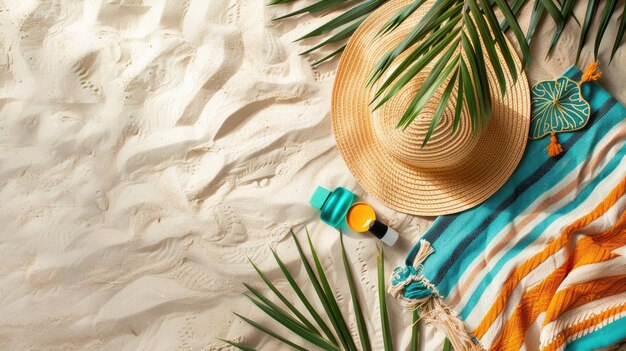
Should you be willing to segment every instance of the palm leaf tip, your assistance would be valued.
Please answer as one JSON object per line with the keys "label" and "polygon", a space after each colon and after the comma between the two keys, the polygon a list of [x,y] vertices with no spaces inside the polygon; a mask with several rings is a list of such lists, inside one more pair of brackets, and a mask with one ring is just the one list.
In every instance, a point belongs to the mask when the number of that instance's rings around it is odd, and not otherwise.
{"label": "palm leaf tip", "polygon": [[621,44],[623,38],[626,31],[626,3],[625,3],[618,31],[615,39],[610,58],[611,63],[618,49]]}
{"label": "palm leaf tip", "polygon": [[299,351],[306,351],[308,350],[296,344],[274,332],[273,330],[259,323],[245,317],[235,312],[232,313],[237,316],[243,320],[247,323],[259,330],[289,346]]}
{"label": "palm leaf tip", "polygon": [[602,15],[600,20],[600,24],[598,28],[594,45],[594,57],[597,61],[600,45],[610,21],[610,19],[615,9],[617,4],[617,0],[608,0],[606,4]]}
{"label": "palm leaf tip", "polygon": [[224,339],[220,338],[216,338],[216,339],[226,343],[241,350],[246,351],[257,351],[256,349],[252,348],[240,343]]}
{"label": "palm leaf tip", "polygon": [[391,335],[391,331],[388,313],[386,303],[385,277],[384,272],[384,248],[381,247],[377,255],[378,286],[378,293],[380,308],[381,326],[382,326],[384,349],[386,351],[393,351],[393,344]]}

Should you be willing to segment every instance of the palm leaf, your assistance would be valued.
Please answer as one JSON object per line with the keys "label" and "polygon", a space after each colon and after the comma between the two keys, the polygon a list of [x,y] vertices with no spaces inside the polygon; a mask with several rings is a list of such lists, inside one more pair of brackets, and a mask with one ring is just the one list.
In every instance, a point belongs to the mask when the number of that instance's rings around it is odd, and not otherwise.
{"label": "palm leaf", "polygon": [[[323,332],[328,332],[331,341],[314,332],[302,322],[298,320],[266,297],[259,291],[244,283],[252,295],[244,294],[250,301],[270,317],[295,334],[326,351],[357,350],[351,332],[346,327],[344,335],[339,328],[335,329],[340,336],[350,340],[344,340],[348,347],[342,343],[342,348],[337,344],[328,328],[322,327]],[[325,273],[307,230],[307,237],[311,253],[319,278],[315,274],[314,270],[305,256],[301,246],[293,231],[291,233],[308,276],[323,306],[327,316],[333,323],[337,323],[337,316],[343,321],[343,317],[337,306]],[[340,233],[341,252],[344,268],[348,282],[361,344],[363,351],[371,351],[371,346],[361,305],[359,301],[354,279],[345,248],[342,234]],[[381,325],[383,332],[385,350],[392,350],[391,332],[385,297],[384,254],[381,249],[377,256],[378,284],[378,296],[380,305]],[[278,265],[291,286],[319,325],[325,326],[319,314],[306,297],[289,271],[274,250],[272,252]],[[239,317],[252,326],[288,346],[300,351],[309,350],[282,336],[274,329],[257,321],[252,320],[240,314],[234,313]],[[273,292],[278,289],[256,265],[250,261],[260,276]],[[252,348],[233,341],[219,339],[230,345],[245,351],[256,351]],[[418,327],[412,327],[412,344],[419,343],[419,331]],[[413,315],[414,323],[418,318],[415,311]],[[280,297],[285,295],[280,291],[276,295]]]}
{"label": "palm leaf", "polygon": [[[498,46],[502,47],[503,44],[507,51],[502,51],[510,70],[516,77],[517,73],[517,68],[509,50],[508,45],[502,34],[499,30],[499,25],[495,16],[486,16],[489,21],[489,25],[492,29],[494,34],[499,32],[500,37],[496,36],[496,41],[486,40],[484,42],[487,53],[491,62],[496,62],[500,60],[496,50],[495,42],[497,42]],[[494,69],[500,88],[501,95],[504,96],[506,92],[506,81],[502,67],[498,64],[492,65]],[[485,34],[489,35],[489,31],[483,21],[482,25],[479,29],[481,33],[485,32]],[[481,0],[481,5],[486,6],[486,0]]]}
{"label": "palm leaf", "polygon": [[452,75],[452,79],[448,83],[446,88],[439,102],[436,110],[426,135],[422,144],[422,147],[424,147],[433,133],[441,118],[447,102],[455,86],[455,84],[459,74],[459,70],[458,67],[456,73]]}
{"label": "palm leaf", "polygon": [[378,290],[380,309],[380,316],[381,318],[384,347],[385,351],[393,351],[393,346],[391,336],[391,331],[388,313],[386,303],[385,283],[384,266],[384,250],[382,247],[377,257],[378,283]]}
{"label": "palm leaf", "polygon": [[369,14],[387,0],[366,0],[343,13],[296,40],[301,40],[325,34],[330,32],[342,26]]}
{"label": "palm leaf", "polygon": [[[528,0],[514,0],[513,4],[509,6],[508,2],[504,2],[506,3],[506,7],[510,10],[514,17],[515,18],[518,14],[522,7],[526,2]],[[507,18],[506,20],[502,21],[501,25],[501,29],[504,33],[505,32],[510,28],[510,25]],[[502,5],[497,1],[495,1],[500,9],[502,9]]]}
{"label": "palm leaf", "polygon": [[535,1],[531,14],[529,25],[527,31],[526,37],[526,41],[530,47],[533,36],[536,30],[537,26],[543,17],[545,10],[540,1],[536,0]]}
{"label": "palm leaf", "polygon": [[410,351],[419,351],[419,342],[420,344],[419,335],[419,312],[416,308],[414,311],[413,309],[412,324],[412,329],[410,347]]}
{"label": "palm leaf", "polygon": [[324,333],[331,342],[336,345],[337,342],[331,331],[319,314],[315,309],[312,304],[309,300],[304,294],[291,274],[274,250],[271,251],[279,267],[288,281],[290,285],[305,307],[309,313],[320,327]]}
{"label": "palm leaf", "polygon": [[261,324],[251,320],[237,313],[233,313],[237,316],[256,328],[273,337],[288,345],[297,350],[302,351],[308,351],[308,350],[292,342],[276,333],[269,328],[264,326]]}
{"label": "palm leaf", "polygon": [[[259,292],[259,291],[244,283],[244,286],[259,300],[267,307],[271,309],[275,312],[277,316],[280,316],[281,320],[283,319],[287,321],[291,324],[296,325],[301,328],[304,329],[313,334],[319,335],[319,333],[316,333],[305,325],[299,321],[290,316],[287,312],[274,303]],[[249,298],[252,298],[247,295]]]}
{"label": "palm leaf", "polygon": [[241,350],[246,351],[257,351],[256,349],[249,347],[243,344],[228,340],[219,338],[217,338],[217,339],[233,346]]}
{"label": "palm leaf", "polygon": [[380,33],[381,35],[389,32],[395,29],[400,25],[412,14],[422,5],[424,4],[426,0],[415,0],[410,4],[406,6],[389,20],[384,26]]}
{"label": "palm leaf", "polygon": [[[461,45],[461,35],[465,32],[467,42],[473,50],[464,49],[446,60],[455,60],[462,55],[466,68],[440,65],[441,71],[430,80],[443,84],[449,77],[441,76],[444,66],[448,73],[457,69],[457,96],[463,97],[456,103],[457,113],[466,103],[471,114],[478,113],[477,118],[470,118],[473,130],[484,127],[488,123],[491,109],[488,87],[483,80],[486,76],[483,70],[476,71],[466,55],[471,52],[475,63],[480,67],[481,63],[488,59],[494,70],[501,94],[507,92],[502,60],[515,80],[518,73],[529,67],[531,59],[530,45],[538,26],[545,18],[547,13],[556,26],[548,48],[548,57],[553,52],[569,19],[573,17],[578,22],[573,12],[576,0],[534,0],[528,30],[523,33],[517,20],[522,8],[529,0],[436,0],[423,17],[399,44],[378,60],[368,79],[367,87],[371,87],[387,73],[385,80],[374,93],[375,109],[387,102],[412,79],[433,63],[441,61],[447,45],[458,40],[457,44]],[[329,37],[304,52],[309,53],[334,43],[346,40],[369,14],[387,0],[354,0],[357,5],[344,11],[331,20],[307,34],[303,38],[324,35]],[[399,10],[384,24],[378,35],[384,35],[396,29],[409,17],[425,4],[426,0],[414,0]],[[424,104],[423,100],[438,88],[423,85],[416,93],[414,100],[400,120],[398,127],[406,128],[420,112]],[[600,45],[619,0],[608,0],[601,14],[594,44],[594,56],[598,56]],[[589,0],[578,44],[576,62],[580,57],[581,51],[587,40],[589,29],[598,11],[598,0]],[[320,0],[287,16],[323,8],[331,11],[341,4],[341,0]],[[520,48],[522,61],[521,68],[516,65],[513,54],[506,41],[504,34],[506,30],[511,30]],[[611,54],[612,60],[621,43],[626,32],[626,16],[622,16]],[[312,64],[317,65],[341,54],[346,46],[342,46]],[[461,10],[465,14],[471,13],[471,21],[459,21]],[[388,72],[404,52],[406,57],[392,71]],[[499,22],[495,11],[500,9],[503,19]],[[481,47],[487,55],[481,59]],[[456,121],[454,132],[461,121]],[[284,0],[274,0],[270,3],[278,3]],[[472,32],[478,33],[478,42]]]}
{"label": "palm leaf", "polygon": [[270,0],[267,4],[268,6],[282,4],[293,2],[298,0]]}
{"label": "palm leaf", "polygon": [[[427,51],[425,46],[419,53],[426,51],[422,57],[414,62],[410,62],[407,57],[406,63],[411,65],[402,76],[395,83],[390,89],[386,90],[389,86],[397,77],[405,71],[403,63],[399,66],[381,86],[374,96],[375,100],[382,94],[386,92],[385,97],[380,100],[374,108],[375,111],[390,99],[407,84],[432,61],[447,47],[456,44],[452,42],[460,31],[461,30],[457,29],[449,33],[444,39],[428,50]],[[445,33],[445,29],[439,32]],[[450,57],[453,53],[451,51],[449,55]]]}
{"label": "palm leaf", "polygon": [[611,54],[611,56],[610,60],[612,61],[615,54],[621,43],[623,38],[626,31],[626,2],[624,5],[624,9],[622,13],[622,17],[620,23],[620,24],[616,38],[614,44]]}
{"label": "palm leaf", "polygon": [[[513,82],[517,80],[517,75],[519,68],[515,62],[514,58],[504,34],[499,28],[499,24],[496,15],[491,11],[485,11],[484,9],[490,7],[489,3],[485,0],[479,0],[483,9],[482,12],[487,20],[486,23],[482,15],[477,20],[482,23],[482,27],[486,27],[487,22],[489,25],[490,31],[493,35],[495,42],[499,48],[513,78]],[[492,40],[479,39],[478,46],[474,45],[478,49],[481,43],[488,47],[493,47],[494,50],[487,50],[493,67],[496,71],[496,75],[500,84],[501,90],[503,97],[506,91],[506,81],[504,78],[503,71],[499,64],[500,60],[492,44]],[[486,37],[484,35],[483,38],[489,38],[492,36],[488,33],[485,33]]]}
{"label": "palm leaf", "polygon": [[[459,83],[457,89],[457,99],[455,109],[455,114],[453,122],[453,133],[455,133],[458,128],[458,123],[459,125],[462,110],[464,101],[463,94],[464,85],[462,84],[461,77],[459,77]],[[462,75],[462,70],[461,72],[462,67],[459,67],[459,75]]]}
{"label": "palm leaf", "polygon": [[516,0],[512,8],[508,4],[505,0],[495,0],[495,2],[505,18],[504,23],[506,27],[501,27],[505,32],[507,27],[512,30],[517,42],[520,46],[522,53],[522,70],[529,66],[531,58],[529,43],[525,38],[523,33],[516,18],[519,11],[525,0]]}
{"label": "palm leaf", "polygon": [[319,299],[322,304],[327,316],[328,316],[334,329],[338,336],[342,345],[346,348],[347,342],[345,339],[345,333],[343,333],[330,302],[325,292],[317,278],[310,264],[304,255],[302,249],[298,240],[292,230],[291,233],[295,243],[302,262]]}
{"label": "palm leaf", "polygon": [[541,4],[547,11],[553,19],[555,23],[557,28],[555,33],[559,33],[564,29],[565,21],[558,7],[559,3],[552,0],[538,0]]}
{"label": "palm leaf", "polygon": [[608,26],[611,17],[615,9],[617,4],[617,0],[607,0],[601,19],[599,27],[596,35],[594,47],[594,58],[597,60],[599,48],[605,32]]}
{"label": "palm leaf", "polygon": [[[483,94],[477,94],[477,99],[481,108],[478,117],[478,123],[475,130],[486,126],[490,118],[491,112],[491,97],[486,63],[481,46],[481,40],[478,34],[467,25],[471,45],[463,33],[464,41],[462,39],[462,45],[464,49],[466,56],[469,60],[470,64],[474,64],[471,70],[474,85],[479,85],[479,91]],[[485,26],[484,20],[478,11],[474,17],[475,21],[482,24],[477,27]],[[492,61],[492,65],[499,65],[498,61]],[[466,15],[466,21],[471,21],[470,16]],[[469,1],[474,3],[474,0]]]}
{"label": "palm leaf", "polygon": [[365,323],[365,321],[358,299],[354,284],[354,279],[350,267],[344,245],[343,237],[343,233],[340,233],[340,237],[342,257],[343,262],[349,287],[354,309],[361,345],[363,351],[371,351],[371,346],[369,337]]}
{"label": "palm leaf", "polygon": [[[474,90],[474,86],[472,83],[472,79],[469,73],[469,70],[464,59],[461,62],[461,78],[462,76],[461,82],[463,86],[462,92],[463,90],[464,100],[467,104],[469,111],[477,111],[477,105],[476,95]],[[476,117],[474,113],[469,113],[470,117],[472,121],[472,130],[474,130],[476,124]]]}
{"label": "palm leaf", "polygon": [[576,58],[576,62],[578,62],[584,44],[586,40],[589,28],[593,18],[594,18],[598,5],[598,0],[589,0],[582,28],[578,46]]}
{"label": "palm leaf", "polygon": [[[297,308],[279,291],[269,279],[257,266],[254,262],[248,259],[256,271],[262,279],[266,284],[291,312],[295,314],[298,319],[308,328],[313,332],[319,335],[319,331],[315,328],[311,322],[309,322],[305,316],[301,314]],[[250,290],[250,289],[245,283],[244,285]]]}
{"label": "palm leaf", "polygon": [[[564,0],[563,6],[562,9],[562,16],[564,19],[566,24],[572,13],[576,0]],[[556,31],[553,36],[548,50],[548,56],[550,56],[558,41],[562,33],[562,31]]]}
{"label": "palm leaf", "polygon": [[420,88],[418,92],[412,101],[407,110],[400,120],[398,126],[406,129],[413,121],[444,82],[460,60],[460,57],[451,58],[451,63],[446,60],[438,61],[424,83],[425,88]]}
{"label": "palm leaf", "polygon": [[278,311],[245,294],[244,294],[250,301],[269,316],[293,332],[310,342],[328,351],[339,351],[340,349],[319,336],[314,334],[291,318],[282,314]]}
{"label": "palm leaf", "polygon": [[[405,74],[406,77],[412,77],[416,75],[439,53],[454,39],[460,30],[460,28],[454,28],[460,19],[460,15],[451,20],[432,35],[425,39],[424,44],[414,50],[391,72],[387,78],[378,88],[378,90],[370,103],[376,101],[389,87],[401,75],[410,67],[410,70],[414,72],[412,75]],[[393,91],[400,88],[407,82],[400,86],[394,85]],[[389,96],[387,99],[393,97]]]}
{"label": "palm leaf", "polygon": [[314,67],[315,67],[325,62],[338,55],[339,55],[345,50],[346,46],[347,45],[343,45],[343,46],[337,49],[326,56],[316,61],[311,65]]}
{"label": "palm leaf", "polygon": [[347,0],[321,0],[317,2],[303,8],[273,19],[275,21],[280,20],[291,17],[301,14],[306,13],[315,13],[323,11],[332,9],[340,5],[344,5]]}
{"label": "palm leaf", "polygon": [[349,330],[345,322],[342,314],[337,304],[325,273],[307,230],[307,237],[310,249],[317,271],[319,279],[337,324],[342,337],[344,347],[349,350],[356,350],[356,346],[353,341]]}
{"label": "palm leaf", "polygon": [[437,0],[424,16],[424,17],[406,37],[393,49],[379,60],[372,72],[366,86],[370,86],[376,82],[391,65],[397,57],[424,38],[427,34],[447,20],[451,19],[456,14],[458,15],[459,8],[463,5],[457,1],[456,5],[448,6],[446,11],[446,6],[454,1],[449,0]]}
{"label": "palm leaf", "polygon": [[320,48],[324,46],[344,40],[350,37],[358,27],[363,22],[364,18],[362,18],[353,22],[337,33],[331,36],[327,39],[309,49],[308,49],[300,54],[301,55],[307,54]]}

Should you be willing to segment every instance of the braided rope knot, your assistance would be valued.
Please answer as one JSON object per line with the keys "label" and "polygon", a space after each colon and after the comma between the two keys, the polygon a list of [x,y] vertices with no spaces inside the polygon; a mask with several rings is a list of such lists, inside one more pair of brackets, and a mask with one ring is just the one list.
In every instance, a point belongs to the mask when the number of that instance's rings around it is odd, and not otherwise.
{"label": "braided rope knot", "polygon": [[391,295],[403,302],[409,307],[413,307],[423,302],[431,296],[436,294],[434,287],[426,279],[423,274],[423,268],[422,263],[434,250],[427,241],[421,240],[419,243],[420,247],[413,261],[413,265],[402,266],[396,267],[392,274],[388,290]]}

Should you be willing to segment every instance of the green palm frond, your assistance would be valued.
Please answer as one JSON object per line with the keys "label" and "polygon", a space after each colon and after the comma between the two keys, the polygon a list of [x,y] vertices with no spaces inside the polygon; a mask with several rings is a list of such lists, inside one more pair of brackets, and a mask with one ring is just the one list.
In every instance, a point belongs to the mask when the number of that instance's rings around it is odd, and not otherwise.
{"label": "green palm frond", "polygon": [[[344,350],[348,351],[357,350],[370,351],[372,348],[363,310],[363,306],[358,297],[356,283],[344,244],[342,234],[340,240],[343,265],[350,292],[357,327],[359,344],[350,330],[333,294],[329,281],[307,231],[307,238],[310,254],[313,261],[313,266],[304,253],[302,246],[293,232],[291,233],[305,270],[322,308],[317,310],[311,301],[302,291],[301,284],[297,282],[276,253],[272,251],[278,265],[291,287],[314,320],[311,320],[301,312],[285,296],[285,292],[279,290],[259,268],[251,261],[253,267],[267,286],[278,298],[287,309],[281,307],[258,290],[244,283],[250,294],[244,294],[249,300],[271,318],[296,335],[323,350],[335,351]],[[378,295],[383,342],[386,351],[393,351],[389,318],[386,301],[384,266],[384,255],[381,249],[377,257],[378,285]],[[239,314],[234,314],[253,327],[295,350],[309,350],[306,345],[301,345],[287,338],[274,328]],[[417,323],[418,315],[414,310],[411,340],[411,350],[418,350],[419,339]],[[241,343],[227,340],[219,339],[241,350],[255,350]],[[326,325],[323,316],[332,322],[333,332]]]}
{"label": "green palm frond", "polygon": [[269,1],[268,1],[267,5],[275,5],[288,3],[296,1],[297,0],[271,0]]}
{"label": "green palm frond", "polygon": [[381,321],[384,346],[385,351],[393,351],[393,345],[392,341],[390,323],[387,309],[385,289],[384,261],[384,251],[382,247],[377,256],[378,287],[379,294],[380,315]]}
{"label": "green palm frond", "polygon": [[626,31],[626,3],[625,3],[618,31],[613,47],[610,60],[612,61],[617,50],[621,44],[623,38]]}
{"label": "green palm frond", "polygon": [[417,309],[413,310],[412,327],[412,336],[410,344],[410,351],[419,351],[419,322],[420,316],[419,312]]}
{"label": "green palm frond", "polygon": [[304,13],[314,14],[323,11],[331,10],[335,8],[345,4],[346,0],[322,0],[305,7],[282,16],[276,18],[273,20],[279,20],[295,16]]}
{"label": "green palm frond", "polygon": [[355,313],[355,317],[359,334],[361,345],[363,351],[369,351],[372,349],[370,341],[369,336],[365,323],[365,319],[360,305],[358,302],[358,298],[348,258],[345,250],[343,238],[343,234],[341,234],[340,242],[341,242],[342,259],[344,264],[344,267],[349,286],[354,309]]}
{"label": "green palm frond", "polygon": [[[505,93],[504,73],[506,68],[514,78],[530,64],[530,44],[540,23],[548,17],[556,25],[548,49],[548,56],[552,54],[567,23],[572,17],[578,22],[573,13],[574,6],[580,1],[586,3],[585,17],[582,23],[576,58],[577,63],[584,46],[587,42],[591,24],[598,20],[599,25],[593,41],[594,55],[597,59],[606,32],[616,11],[618,0],[607,0],[601,10],[597,0],[437,0],[422,19],[401,43],[381,58],[371,74],[368,84],[370,88],[386,75],[385,82],[380,82],[372,108],[378,108],[392,97],[413,78],[427,67],[437,67],[436,74],[431,73],[426,80],[432,85],[423,84],[399,122],[397,127],[405,128],[412,123],[432,96],[439,91],[443,92],[440,106],[444,106],[453,97],[457,99],[455,121],[464,103],[476,117],[471,119],[472,130],[479,130],[488,124],[491,111],[489,86],[483,80],[486,76],[485,63],[489,62],[494,69],[501,94]],[[388,0],[319,0],[315,3],[278,18],[290,17],[306,13],[317,13],[338,9],[338,15],[298,39],[325,37],[302,54],[307,54],[339,45],[313,64],[318,65],[343,53],[346,41],[369,15]],[[394,30],[412,14],[425,4],[427,0],[413,0],[394,15],[383,27],[379,35],[384,35]],[[520,48],[522,61],[521,68],[515,65],[513,55],[504,38],[505,31],[511,31]],[[610,56],[612,60],[622,42],[626,29],[626,15],[622,15]],[[525,4],[532,7],[528,30],[524,34],[516,20]],[[439,123],[443,109],[438,108],[428,133],[422,144],[427,143],[434,128]],[[295,0],[271,0],[270,4],[290,2]],[[395,62],[403,54],[407,54],[403,62]],[[397,64],[394,70],[390,72],[392,64]],[[454,131],[459,126],[456,121]]]}
{"label": "green palm frond", "polygon": [[[497,7],[504,16],[504,20],[517,38],[521,39],[520,45],[525,56],[523,62],[527,65],[530,59],[528,48],[522,32],[508,3],[503,0],[490,1],[486,0],[437,0],[407,37],[391,51],[380,59],[371,76],[370,85],[378,81],[397,59],[400,55],[408,54],[407,58],[389,74],[389,78],[381,84],[374,96],[379,97],[385,95],[375,104],[376,109],[389,100],[428,65],[432,66],[431,71],[398,123],[398,127],[407,128],[417,117],[436,92],[444,90],[422,145],[426,145],[455,89],[465,91],[461,97],[471,111],[472,130],[476,131],[486,126],[489,122],[491,114],[491,95],[487,73],[487,61],[494,68],[501,95],[506,92],[505,68],[515,80],[522,67],[518,67],[501,29],[501,25],[493,10]],[[459,112],[462,104],[455,105]]]}

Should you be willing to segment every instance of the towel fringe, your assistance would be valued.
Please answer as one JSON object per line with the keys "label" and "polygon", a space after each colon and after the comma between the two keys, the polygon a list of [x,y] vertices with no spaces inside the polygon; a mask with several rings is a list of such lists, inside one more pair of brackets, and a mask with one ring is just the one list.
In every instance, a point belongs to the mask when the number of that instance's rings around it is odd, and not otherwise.
{"label": "towel fringe", "polygon": [[451,308],[445,305],[441,296],[434,285],[423,276],[423,268],[422,264],[427,257],[435,251],[427,240],[420,240],[419,249],[414,259],[412,266],[402,267],[396,267],[388,285],[388,293],[399,300],[404,306],[410,310],[420,309],[420,316],[427,323],[444,332],[455,350],[460,351],[484,351],[483,347],[477,343],[462,321]]}
{"label": "towel fringe", "polygon": [[444,304],[443,299],[434,296],[422,304],[421,315],[425,322],[444,332],[450,341],[454,349],[460,351],[464,350],[471,351],[484,351],[483,347],[479,344],[475,342],[470,333],[466,328],[464,324],[454,311]]}

